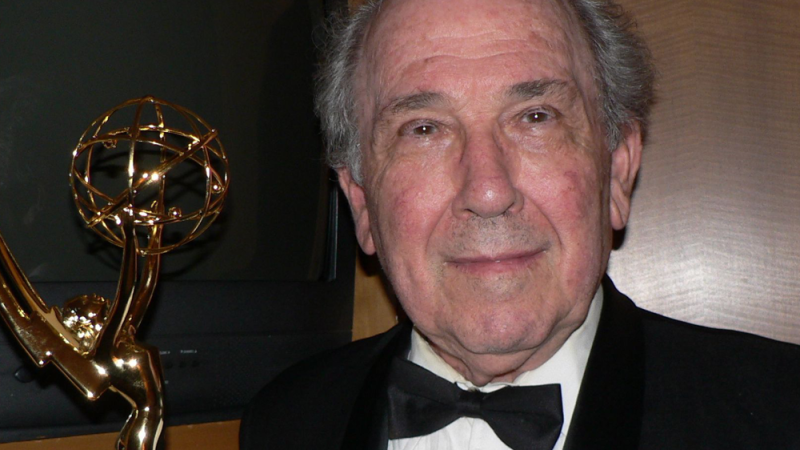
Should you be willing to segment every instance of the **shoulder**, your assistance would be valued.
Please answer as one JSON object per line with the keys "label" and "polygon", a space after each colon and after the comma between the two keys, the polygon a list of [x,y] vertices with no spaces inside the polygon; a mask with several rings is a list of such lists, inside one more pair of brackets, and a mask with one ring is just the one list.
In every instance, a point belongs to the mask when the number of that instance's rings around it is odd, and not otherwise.
{"label": "shoulder", "polygon": [[[398,326],[385,333],[366,339],[357,341],[336,349],[324,352],[300,362],[284,371],[262,389],[251,402],[243,417],[240,432],[240,449],[277,448],[312,448],[312,441],[327,442],[337,442],[343,430],[338,422],[345,423],[351,407],[371,369],[399,336],[407,331],[405,326]],[[307,444],[298,445],[302,440],[308,440]]]}
{"label": "shoulder", "polygon": [[800,446],[800,432],[797,426],[800,415],[800,347],[741,332],[708,328],[674,320],[646,311],[640,310],[645,341],[645,362],[646,370],[644,431],[650,431],[650,435],[659,435],[658,430],[681,430],[678,435],[686,435],[685,444],[691,446],[706,439],[730,443],[731,448],[786,448],[788,441]]}
{"label": "shoulder", "polygon": [[[737,331],[712,328],[690,324],[640,309],[647,353],[653,356],[647,363],[670,366],[676,369],[702,368],[712,371],[722,371],[729,375],[725,378],[731,380],[752,381],[753,377],[775,376],[779,379],[791,379],[793,385],[800,386],[795,377],[785,373],[790,370],[800,370],[800,346]],[[654,357],[657,355],[668,356],[669,361]]]}

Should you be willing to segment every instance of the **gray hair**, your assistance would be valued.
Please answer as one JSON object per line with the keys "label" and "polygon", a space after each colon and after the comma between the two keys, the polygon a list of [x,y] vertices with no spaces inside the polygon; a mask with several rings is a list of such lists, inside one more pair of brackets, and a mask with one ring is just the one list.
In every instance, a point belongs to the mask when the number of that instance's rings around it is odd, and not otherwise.
{"label": "gray hair", "polygon": [[[637,121],[645,135],[651,107],[654,101],[654,83],[655,73],[648,48],[637,34],[634,23],[621,7],[608,0],[563,0],[577,16],[594,58],[594,77],[600,100],[600,106],[608,147],[616,148],[625,133],[625,128]],[[370,0],[349,16],[344,12],[332,18],[329,31],[330,38],[323,50],[323,58],[317,80],[316,107],[326,142],[328,164],[335,169],[347,167],[357,183],[362,182],[360,140],[357,121],[355,76],[367,30],[379,11],[383,0]]]}

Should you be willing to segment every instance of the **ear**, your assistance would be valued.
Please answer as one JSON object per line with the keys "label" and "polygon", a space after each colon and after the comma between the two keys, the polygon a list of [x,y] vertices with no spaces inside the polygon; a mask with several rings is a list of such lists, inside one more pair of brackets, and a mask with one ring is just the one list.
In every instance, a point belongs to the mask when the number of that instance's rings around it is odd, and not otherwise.
{"label": "ear", "polygon": [[626,226],[630,213],[631,198],[635,180],[641,163],[642,143],[641,125],[637,122],[633,122],[625,128],[623,138],[617,147],[612,151],[611,162],[610,191],[610,218],[613,229],[620,230]]}
{"label": "ear", "polygon": [[365,192],[362,186],[355,181],[348,168],[342,168],[337,170],[339,184],[348,200],[354,220],[356,231],[356,237],[362,249],[366,254],[371,255],[376,251],[370,227],[370,221]]}

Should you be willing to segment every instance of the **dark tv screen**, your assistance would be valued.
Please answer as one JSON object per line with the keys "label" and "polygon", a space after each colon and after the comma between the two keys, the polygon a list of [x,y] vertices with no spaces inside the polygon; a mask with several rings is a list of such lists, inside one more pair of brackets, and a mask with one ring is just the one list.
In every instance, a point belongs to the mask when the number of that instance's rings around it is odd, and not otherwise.
{"label": "dark tv screen", "polygon": [[[223,214],[200,238],[163,257],[158,290],[138,338],[160,348],[165,379],[166,425],[237,418],[250,397],[273,376],[298,358],[347,342],[351,332],[354,244],[347,210],[323,161],[322,144],[312,106],[312,81],[322,17],[338,3],[320,0],[202,1],[146,1],[103,4],[88,1],[58,2],[36,0],[0,3],[0,232],[44,301],[55,306],[76,295],[95,293],[113,299],[122,251],[102,240],[84,225],[72,200],[68,180],[71,154],[82,133],[97,116],[126,100],[150,94],[190,109],[217,129],[230,161],[231,188]],[[0,341],[0,442],[117,430],[129,412],[129,404],[111,392],[89,403],[52,366],[37,370],[3,324]]]}

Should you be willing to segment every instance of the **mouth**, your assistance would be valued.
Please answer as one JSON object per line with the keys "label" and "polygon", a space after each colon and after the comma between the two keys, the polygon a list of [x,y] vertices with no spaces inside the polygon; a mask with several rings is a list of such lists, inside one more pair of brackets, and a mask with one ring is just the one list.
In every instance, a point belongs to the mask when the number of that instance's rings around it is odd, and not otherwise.
{"label": "mouth", "polygon": [[449,260],[446,264],[458,270],[472,275],[481,276],[500,274],[522,270],[526,270],[538,259],[544,254],[544,250],[534,250],[536,251],[515,252],[511,252],[498,255],[484,255],[463,257],[459,257]]}

